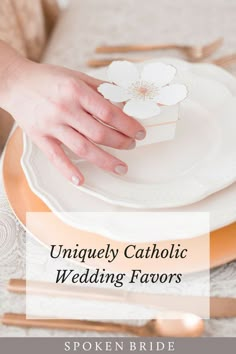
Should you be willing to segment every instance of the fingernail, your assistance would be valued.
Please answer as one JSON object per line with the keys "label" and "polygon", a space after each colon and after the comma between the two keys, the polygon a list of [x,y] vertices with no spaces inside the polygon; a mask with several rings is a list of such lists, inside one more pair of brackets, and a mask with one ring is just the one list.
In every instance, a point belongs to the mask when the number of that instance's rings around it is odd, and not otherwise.
{"label": "fingernail", "polygon": [[136,146],[136,142],[135,141],[131,141],[133,142],[126,148],[129,150],[134,149]]}
{"label": "fingernail", "polygon": [[146,134],[146,132],[144,131],[140,131],[136,134],[135,138],[138,140],[143,140],[145,138]]}
{"label": "fingernail", "polygon": [[79,185],[80,181],[80,179],[76,176],[72,176],[71,180],[74,185]]}
{"label": "fingernail", "polygon": [[123,175],[125,175],[127,173],[128,169],[126,166],[122,165],[117,165],[114,170],[115,173],[122,176]]}

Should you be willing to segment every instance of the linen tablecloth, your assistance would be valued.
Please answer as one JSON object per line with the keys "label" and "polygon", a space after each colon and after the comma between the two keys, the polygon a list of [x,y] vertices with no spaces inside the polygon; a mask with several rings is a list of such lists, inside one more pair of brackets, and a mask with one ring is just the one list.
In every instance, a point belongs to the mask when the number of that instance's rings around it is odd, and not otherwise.
{"label": "linen tablecloth", "polygon": [[[66,66],[78,70],[87,70],[86,61],[94,55],[94,48],[100,44],[110,43],[114,44],[127,43],[155,43],[173,42],[195,44],[203,44],[221,36],[225,36],[225,46],[218,51],[218,56],[236,51],[236,4],[235,0],[208,0],[204,1],[194,0],[149,0],[145,2],[141,0],[72,0],[68,9],[64,12],[51,40],[45,55],[44,61],[54,64]],[[20,278],[25,276],[25,231],[12,212],[3,188],[2,180],[0,180],[0,315],[4,312],[25,312],[25,297],[6,293],[6,282],[11,278]],[[211,271],[211,296],[229,296],[236,297],[236,262],[232,262]],[[0,326],[0,336],[86,336],[91,335],[99,337],[99,333],[84,333],[49,330],[10,328]],[[207,320],[205,335],[210,336],[236,336],[236,319]],[[162,52],[154,55],[160,56],[165,54],[183,57],[180,53],[170,51],[166,53]],[[236,74],[236,67],[230,67],[231,71]]]}

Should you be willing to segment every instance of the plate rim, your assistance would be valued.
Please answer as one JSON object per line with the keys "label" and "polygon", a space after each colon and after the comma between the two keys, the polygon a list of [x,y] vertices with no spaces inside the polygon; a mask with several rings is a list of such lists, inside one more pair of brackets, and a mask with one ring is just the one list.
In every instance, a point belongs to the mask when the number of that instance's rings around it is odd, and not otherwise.
{"label": "plate rim", "polygon": [[[22,184],[24,181],[27,188],[28,189],[21,192],[23,193],[31,195],[38,204],[39,208],[44,209],[38,211],[50,211],[43,201],[31,191],[25,177],[19,161],[18,162],[19,171],[15,170],[15,164],[13,168],[9,167],[9,163],[7,160],[6,156],[12,153],[12,144],[16,142],[14,141],[18,138],[22,139],[22,133],[20,129],[21,128],[17,128],[8,140],[5,149],[2,160],[2,168],[3,182],[6,195],[10,206],[14,214],[21,224],[25,226],[25,213],[27,212],[27,208],[25,204],[19,203],[18,199],[18,206],[16,205],[15,200],[15,194],[11,189],[11,185],[9,179],[12,179],[15,183],[15,173],[20,173],[20,180]],[[236,221],[232,224],[210,233],[210,258],[211,256],[210,268],[214,268],[225,264],[236,259],[236,241],[235,234],[230,236],[230,241],[231,242],[227,243],[223,240],[223,236],[227,233],[227,230],[236,231]],[[31,232],[38,242],[45,244],[44,242]],[[16,190],[20,188],[19,184],[13,183],[14,187]],[[205,270],[199,264],[199,269],[193,271]],[[95,235],[93,236],[103,238],[103,236]],[[194,239],[189,239],[189,242],[194,242]],[[234,255],[232,252],[232,247],[234,247]],[[121,244],[126,244],[123,242],[118,242]],[[17,153],[20,153],[18,148]],[[70,228],[67,224],[66,227]],[[198,236],[195,240],[199,238]]]}

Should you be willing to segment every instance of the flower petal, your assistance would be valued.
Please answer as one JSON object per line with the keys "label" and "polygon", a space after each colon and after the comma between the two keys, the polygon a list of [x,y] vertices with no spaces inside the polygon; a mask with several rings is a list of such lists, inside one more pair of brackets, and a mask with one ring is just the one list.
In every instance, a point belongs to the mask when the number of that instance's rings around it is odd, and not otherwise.
{"label": "flower petal", "polygon": [[162,88],[160,89],[159,94],[157,98],[157,102],[164,105],[174,105],[180,102],[186,98],[187,96],[187,89],[185,85],[181,84],[174,84]]}
{"label": "flower petal", "polygon": [[154,62],[156,63],[150,63],[144,66],[141,76],[142,80],[150,82],[153,82],[157,87],[161,87],[166,85],[170,83],[172,81],[176,74],[176,69],[174,66],[158,62]]}
{"label": "flower petal", "polygon": [[123,109],[124,112],[128,115],[135,118],[140,119],[144,119],[152,117],[160,114],[160,107],[155,102],[148,100],[144,101],[140,100],[136,100],[132,99],[126,103]]}
{"label": "flower petal", "polygon": [[123,102],[127,101],[130,97],[130,94],[123,88],[112,84],[106,83],[104,83],[100,85],[97,90],[107,99],[113,102]]}
{"label": "flower petal", "polygon": [[139,80],[139,74],[138,70],[134,64],[130,62],[126,61],[114,61],[109,65],[108,72],[108,76],[109,80],[117,85],[125,88],[129,87],[133,83]]}

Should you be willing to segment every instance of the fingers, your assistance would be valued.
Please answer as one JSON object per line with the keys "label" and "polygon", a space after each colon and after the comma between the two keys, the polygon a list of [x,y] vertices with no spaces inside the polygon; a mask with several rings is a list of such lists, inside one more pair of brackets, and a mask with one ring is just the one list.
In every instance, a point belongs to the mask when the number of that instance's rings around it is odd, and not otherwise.
{"label": "fingers", "polygon": [[90,86],[95,89],[97,89],[99,85],[100,85],[105,82],[103,81],[90,76],[83,73],[79,72],[79,78],[85,82]]}
{"label": "fingers", "polygon": [[83,135],[87,137],[95,143],[98,144],[107,146],[118,149],[130,149],[134,148],[136,144],[134,139],[130,138],[119,132],[103,124],[92,117],[87,113],[81,110],[79,113],[79,117],[74,116],[76,115],[71,115],[67,118],[69,126],[70,126]]}
{"label": "fingers", "polygon": [[140,140],[144,139],[146,133],[144,127],[137,121],[135,119],[128,116],[120,109],[104,99],[101,95],[87,85],[82,86],[79,91],[80,102],[84,109],[92,115],[99,119],[106,124],[114,128],[123,134],[134,139]]}
{"label": "fingers", "polygon": [[70,160],[66,155],[62,148],[60,143],[57,141],[51,138],[41,138],[39,142],[36,143],[39,147],[44,153],[52,163],[59,171],[62,175],[75,185],[79,185],[83,184],[84,180],[83,176],[79,170]]}
{"label": "fingers", "polygon": [[78,156],[92,163],[105,170],[115,173],[119,175],[123,175],[127,173],[128,168],[126,164],[98,147],[72,128],[65,126],[61,135],[59,132],[60,137],[59,138],[63,143],[65,145],[71,150]]}

